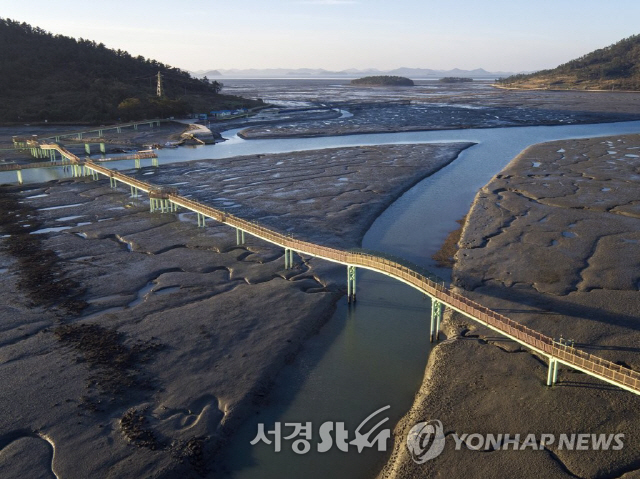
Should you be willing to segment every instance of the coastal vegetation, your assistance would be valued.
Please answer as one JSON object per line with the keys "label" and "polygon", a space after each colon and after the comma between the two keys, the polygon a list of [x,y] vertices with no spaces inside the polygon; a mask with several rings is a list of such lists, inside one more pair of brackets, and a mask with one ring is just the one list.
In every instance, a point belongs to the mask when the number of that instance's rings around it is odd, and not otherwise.
{"label": "coastal vegetation", "polygon": [[414,86],[414,82],[407,78],[399,76],[385,76],[370,76],[352,80],[350,83],[351,85],[362,86]]}
{"label": "coastal vegetation", "polygon": [[622,90],[640,90],[640,35],[634,35],[607,47],[594,51],[579,58],[568,62],[553,69],[540,71],[535,73],[514,75],[497,81],[498,86],[514,88],[531,89]]}
{"label": "coastal vegetation", "polygon": [[440,82],[449,83],[457,83],[472,82],[473,80],[472,78],[464,77],[444,77],[439,80]]}
{"label": "coastal vegetation", "polygon": [[[46,121],[53,122],[95,122],[121,119],[125,120],[178,115],[193,112],[256,106],[262,102],[221,94],[222,84],[207,78],[200,79],[192,78],[188,72],[141,56],[134,57],[125,51],[109,49],[102,43],[53,34],[27,24],[0,18],[0,122]],[[161,75],[163,90],[161,97],[156,95],[158,71]]]}

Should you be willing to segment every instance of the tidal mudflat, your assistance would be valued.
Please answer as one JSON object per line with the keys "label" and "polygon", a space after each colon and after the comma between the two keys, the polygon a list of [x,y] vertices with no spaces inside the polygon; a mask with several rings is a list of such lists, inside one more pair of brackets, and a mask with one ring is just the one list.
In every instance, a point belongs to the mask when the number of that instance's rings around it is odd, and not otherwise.
{"label": "tidal mudflat", "polygon": [[488,81],[479,81],[466,84],[449,84],[436,81],[416,81],[416,87],[379,88],[350,86],[346,80],[249,81],[230,80],[225,83],[230,92],[250,96],[260,96],[277,105],[293,107],[332,106],[351,113],[338,118],[314,119],[310,117],[305,121],[299,117],[294,121],[281,121],[275,124],[245,128],[240,135],[247,139],[328,136],[369,133],[474,128],[488,128],[533,125],[556,125],[639,120],[640,93],[630,93],[551,91],[507,91],[494,88]]}
{"label": "tidal mudflat", "polygon": [[[528,147],[478,193],[464,226],[453,272],[453,282],[465,295],[528,326],[556,338],[574,339],[576,347],[639,370],[637,332],[640,325],[640,213],[637,191],[640,180],[640,135],[559,141]],[[553,388],[546,388],[547,362],[471,321],[453,313],[443,323],[448,340],[435,347],[430,356],[423,384],[412,409],[398,425],[393,457],[379,477],[390,478],[426,477],[445,470],[450,476],[487,477],[498,471],[505,477],[636,477],[640,452],[637,427],[640,398],[576,371],[561,367],[558,382]],[[451,433],[521,434],[521,445],[527,434],[624,433],[623,450],[569,451],[551,443],[540,450],[455,450]],[[435,418],[441,420],[449,440],[442,455],[420,466],[412,461],[404,443],[408,430],[419,421]]]}
{"label": "tidal mudflat", "polygon": [[[198,229],[195,214],[150,214],[146,203],[100,182],[81,179],[2,188],[2,249],[0,254],[1,282],[7,302],[0,308],[3,330],[0,352],[0,374],[4,382],[0,398],[4,413],[0,425],[0,470],[2,477],[18,477],[27,469],[32,477],[100,477],[108,470],[113,477],[166,477],[207,473],[223,440],[248,413],[265,401],[273,379],[285,363],[294,359],[303,342],[329,318],[336,302],[343,294],[342,274],[335,280],[336,268],[320,261],[297,257],[295,268],[284,271],[283,251],[251,238],[238,247],[234,231],[213,223]],[[419,180],[453,160],[469,143],[358,148],[185,163],[141,170],[139,176],[153,183],[172,185],[198,199],[222,207],[306,237],[347,247],[358,245],[361,234],[386,205]]]}

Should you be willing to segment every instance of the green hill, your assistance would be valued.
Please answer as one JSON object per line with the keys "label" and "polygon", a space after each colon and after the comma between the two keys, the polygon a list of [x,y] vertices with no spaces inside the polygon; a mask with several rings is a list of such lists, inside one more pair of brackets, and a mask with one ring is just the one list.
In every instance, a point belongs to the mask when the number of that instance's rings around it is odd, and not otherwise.
{"label": "green hill", "polygon": [[359,79],[355,79],[350,82],[351,85],[364,86],[414,86],[414,82],[408,78],[397,76],[369,76]]}
{"label": "green hill", "polygon": [[[51,34],[39,28],[0,17],[0,122],[36,121],[63,122],[95,122],[121,119],[125,120],[169,116],[220,109],[257,106],[261,102],[220,94],[221,84],[207,79],[194,79],[185,71],[140,56],[134,57],[122,50],[113,50],[92,41]],[[164,97],[156,97],[156,84],[158,71],[163,76]]]}
{"label": "green hill", "polygon": [[640,90],[640,35],[634,35],[607,47],[595,51],[550,70],[546,70],[524,75],[516,75],[496,81],[499,86],[529,89],[567,89],[626,90]]}

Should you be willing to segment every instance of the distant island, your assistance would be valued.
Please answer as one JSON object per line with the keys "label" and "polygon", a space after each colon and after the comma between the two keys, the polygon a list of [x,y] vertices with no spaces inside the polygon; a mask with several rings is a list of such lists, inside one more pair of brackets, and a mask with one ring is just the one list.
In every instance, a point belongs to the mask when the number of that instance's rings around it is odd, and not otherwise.
{"label": "distant island", "polygon": [[373,68],[357,69],[352,68],[338,71],[334,71],[317,68],[299,68],[293,69],[289,68],[237,69],[205,69],[192,72],[193,76],[200,78],[207,76],[211,78],[221,76],[227,78],[281,78],[285,77],[292,78],[341,78],[350,79],[376,75],[389,75],[420,79],[437,79],[450,76],[492,80],[499,78],[505,78],[517,72],[489,71],[480,68],[472,70],[465,70],[456,68],[448,70],[437,70],[425,68],[415,68],[403,67],[390,70],[381,70]]}
{"label": "distant island", "polygon": [[404,77],[396,76],[369,76],[362,78],[351,80],[350,84],[360,86],[414,86],[414,82],[410,79]]}
{"label": "distant island", "polygon": [[640,90],[640,35],[634,35],[607,47],[597,50],[559,66],[555,69],[545,70],[529,74],[520,74],[497,80],[495,85],[508,88],[526,89],[607,90]]}
{"label": "distant island", "polygon": [[441,82],[448,83],[455,83],[472,82],[473,80],[472,78],[464,77],[444,77],[438,80]]}

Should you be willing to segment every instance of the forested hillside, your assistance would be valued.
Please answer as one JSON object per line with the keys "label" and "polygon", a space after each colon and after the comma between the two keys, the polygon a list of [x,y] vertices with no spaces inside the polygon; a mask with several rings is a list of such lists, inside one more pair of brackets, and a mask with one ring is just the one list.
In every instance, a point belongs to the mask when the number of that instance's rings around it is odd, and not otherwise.
{"label": "forested hillside", "polygon": [[[256,106],[259,102],[220,94],[221,84],[210,80],[193,78],[185,71],[140,56],[134,57],[125,51],[113,50],[92,41],[51,34],[39,28],[0,17],[0,122],[35,121],[78,121],[89,122],[160,117],[217,109]],[[160,70],[163,80],[164,96],[156,97],[157,74]]]}
{"label": "forested hillside", "polygon": [[616,90],[640,90],[640,35],[634,35],[607,47],[595,51],[550,70],[546,70],[524,75],[516,75],[497,81],[500,86],[530,89],[534,88],[551,89],[593,89]]}

